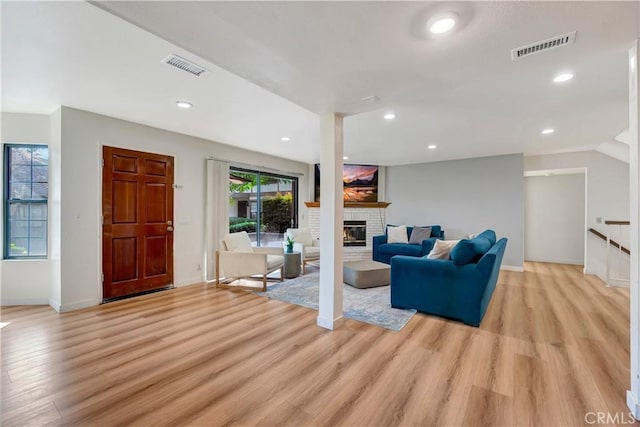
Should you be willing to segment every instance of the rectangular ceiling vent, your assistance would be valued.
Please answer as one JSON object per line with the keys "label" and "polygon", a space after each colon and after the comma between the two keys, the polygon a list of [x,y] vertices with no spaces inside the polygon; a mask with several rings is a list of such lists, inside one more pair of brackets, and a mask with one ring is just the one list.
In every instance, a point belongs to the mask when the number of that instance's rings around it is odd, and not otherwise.
{"label": "rectangular ceiling vent", "polygon": [[193,75],[199,77],[209,72],[208,70],[190,61],[175,54],[171,54],[161,61]]}
{"label": "rectangular ceiling vent", "polygon": [[544,40],[537,42],[513,49],[511,51],[512,60],[516,60],[524,57],[551,49],[571,44],[575,41],[576,31]]}

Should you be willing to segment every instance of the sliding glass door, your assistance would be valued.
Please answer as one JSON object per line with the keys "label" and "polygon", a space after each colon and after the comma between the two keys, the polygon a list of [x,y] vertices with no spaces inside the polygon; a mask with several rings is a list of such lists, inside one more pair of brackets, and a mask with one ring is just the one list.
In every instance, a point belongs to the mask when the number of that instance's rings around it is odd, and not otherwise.
{"label": "sliding glass door", "polygon": [[230,232],[246,231],[249,235],[253,244],[257,246],[281,246],[286,228],[297,227],[297,200],[298,178],[237,168],[231,168],[229,183],[230,197],[229,228]]}

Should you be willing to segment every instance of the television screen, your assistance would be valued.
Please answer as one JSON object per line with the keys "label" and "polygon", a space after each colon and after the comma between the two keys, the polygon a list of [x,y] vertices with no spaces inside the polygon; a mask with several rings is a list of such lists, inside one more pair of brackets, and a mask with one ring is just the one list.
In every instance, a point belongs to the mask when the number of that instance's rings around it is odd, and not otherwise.
{"label": "television screen", "polygon": [[[345,164],[343,168],[343,200],[346,202],[378,202],[378,166],[364,165],[351,165]],[[319,164],[315,164],[315,201],[320,201],[320,169]]]}

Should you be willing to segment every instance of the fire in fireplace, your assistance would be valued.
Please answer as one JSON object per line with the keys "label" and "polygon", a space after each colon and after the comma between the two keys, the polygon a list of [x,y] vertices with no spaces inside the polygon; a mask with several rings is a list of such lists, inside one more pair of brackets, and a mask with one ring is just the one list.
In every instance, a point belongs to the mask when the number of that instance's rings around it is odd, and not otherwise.
{"label": "fire in fireplace", "polygon": [[345,247],[350,246],[366,246],[366,221],[344,221],[343,230],[343,244]]}

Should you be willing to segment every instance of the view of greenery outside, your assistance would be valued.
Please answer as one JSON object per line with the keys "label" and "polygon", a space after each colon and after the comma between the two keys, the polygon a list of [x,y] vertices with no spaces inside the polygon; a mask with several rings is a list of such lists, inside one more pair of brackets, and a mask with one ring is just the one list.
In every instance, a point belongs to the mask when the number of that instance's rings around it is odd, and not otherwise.
{"label": "view of greenery outside", "polygon": [[267,232],[285,233],[287,228],[291,227],[291,219],[293,215],[293,207],[292,203],[293,199],[292,194],[288,193],[284,195],[277,193],[275,197],[262,200],[262,222],[265,226]]}
{"label": "view of greenery outside", "polygon": [[[272,244],[282,240],[284,232],[292,226],[294,214],[293,178],[273,176],[256,172],[236,170],[231,169],[230,174],[229,186],[230,196],[230,210],[229,229],[230,233],[245,231],[249,234],[252,241],[264,245]],[[261,204],[258,210],[258,200]]]}

